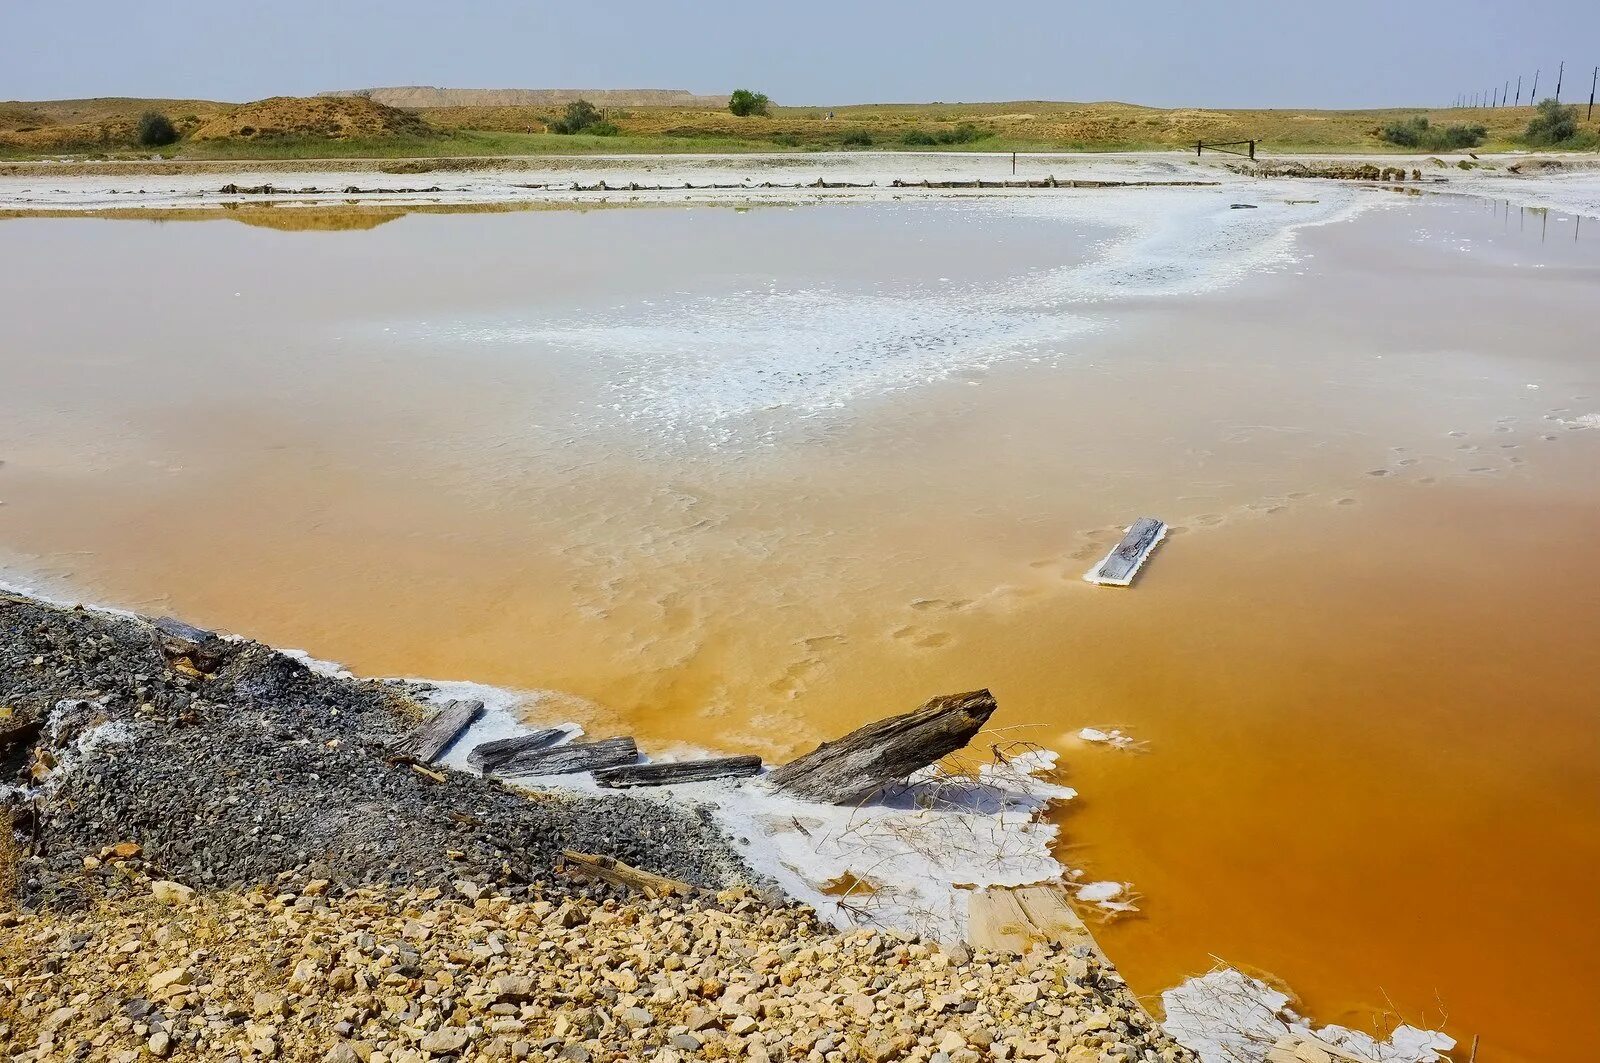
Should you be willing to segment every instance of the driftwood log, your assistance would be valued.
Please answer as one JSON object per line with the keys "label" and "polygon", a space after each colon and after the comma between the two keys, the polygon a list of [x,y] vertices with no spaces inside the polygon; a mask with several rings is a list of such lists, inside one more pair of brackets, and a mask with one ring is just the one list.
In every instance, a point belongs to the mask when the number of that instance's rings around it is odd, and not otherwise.
{"label": "driftwood log", "polygon": [[397,745],[397,751],[408,755],[423,764],[431,763],[453,743],[484,711],[483,702],[478,700],[452,700],[441,710],[425,720],[405,736]]}
{"label": "driftwood log", "polygon": [[910,775],[962,747],[982,728],[997,707],[993,697],[987,689],[935,698],[913,712],[876,721],[772,771],[766,778],[777,788],[810,799],[837,804],[856,804],[871,798],[888,785],[905,781]]}
{"label": "driftwood log", "polygon": [[612,857],[563,850],[562,856],[570,873],[580,877],[634,889],[653,899],[668,896],[688,896],[698,892],[697,888],[683,881],[640,870]]}
{"label": "driftwood log", "polygon": [[567,733],[565,728],[558,727],[541,730],[525,735],[478,744],[467,755],[468,764],[485,772],[491,771],[501,763],[520,753],[544,748],[553,744]]}
{"label": "driftwood log", "polygon": [[759,773],[763,763],[759,756],[734,756],[682,762],[632,765],[605,769],[595,773],[596,782],[602,787],[613,788],[656,786],[752,776]]}
{"label": "driftwood log", "polygon": [[639,756],[633,737],[623,736],[588,742],[574,742],[552,748],[531,750],[516,754],[503,761],[492,770],[492,774],[503,776],[539,776],[569,774],[613,767],[634,762]]}

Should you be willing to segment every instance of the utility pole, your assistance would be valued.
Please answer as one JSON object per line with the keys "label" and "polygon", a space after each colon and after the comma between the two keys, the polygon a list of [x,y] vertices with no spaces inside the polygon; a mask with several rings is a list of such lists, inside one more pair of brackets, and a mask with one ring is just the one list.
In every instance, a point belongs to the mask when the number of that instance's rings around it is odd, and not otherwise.
{"label": "utility pole", "polygon": [[1502,92],[1501,99],[1501,105],[1506,106],[1509,99],[1510,89],[1510,81],[1508,79]]}
{"label": "utility pole", "polygon": [[1591,82],[1591,92],[1586,120],[1592,120],[1595,101],[1597,84],[1600,84],[1600,66],[1596,66]]}
{"label": "utility pole", "polygon": [[1564,70],[1564,61],[1562,61],[1558,70],[1558,82],[1555,94],[1555,99],[1559,104],[1562,89]]}
{"label": "utility pole", "polygon": [[1522,75],[1519,75],[1517,80],[1516,99],[1516,105],[1520,107],[1522,88]]}
{"label": "utility pole", "polygon": [[1540,72],[1537,68],[1531,92],[1530,93],[1530,104],[1537,104],[1537,86]]}

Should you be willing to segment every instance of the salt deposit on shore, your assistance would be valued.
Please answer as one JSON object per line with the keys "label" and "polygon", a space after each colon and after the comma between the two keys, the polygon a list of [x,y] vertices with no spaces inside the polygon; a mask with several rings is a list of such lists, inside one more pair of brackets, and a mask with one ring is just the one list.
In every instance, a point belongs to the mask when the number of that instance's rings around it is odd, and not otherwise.
{"label": "salt deposit on shore", "polygon": [[[552,156],[462,160],[457,170],[450,160],[324,160],[211,163],[18,163],[0,167],[0,210],[90,211],[129,208],[166,209],[248,202],[347,204],[361,202],[393,206],[523,204],[773,201],[947,197],[953,195],[1059,196],[1060,191],[928,191],[890,187],[894,181],[1013,180],[1010,153],[819,152],[777,155]],[[1384,155],[1361,160],[1422,172],[1429,182],[1421,187],[1595,216],[1600,214],[1600,158],[1565,155],[1555,169],[1516,165],[1530,161],[1526,154],[1481,155],[1476,169],[1464,170],[1431,156]],[[1054,177],[1064,181],[1204,181],[1296,197],[1332,183],[1300,179],[1263,180],[1232,173],[1228,157],[1171,152],[1024,155],[1018,156],[1014,179]],[[536,187],[548,184],[594,184],[604,181],[608,186],[742,184],[750,187],[734,190],[586,193]],[[227,184],[323,189],[316,195],[239,196],[217,191]],[[796,190],[757,186],[807,184],[818,181],[879,185],[870,189]],[[1346,156],[1293,156],[1311,165],[1349,161]]]}

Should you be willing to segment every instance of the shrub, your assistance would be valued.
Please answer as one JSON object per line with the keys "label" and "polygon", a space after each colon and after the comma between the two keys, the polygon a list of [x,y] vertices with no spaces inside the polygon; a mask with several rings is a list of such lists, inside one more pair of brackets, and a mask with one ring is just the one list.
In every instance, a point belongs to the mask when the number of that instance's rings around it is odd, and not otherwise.
{"label": "shrub", "polygon": [[848,147],[871,147],[874,142],[872,135],[866,129],[854,129],[845,133],[841,139],[841,145]]}
{"label": "shrub", "polygon": [[802,142],[800,137],[793,133],[778,133],[771,137],[772,142],[780,146],[787,147],[799,147]]}
{"label": "shrub", "polygon": [[155,111],[146,111],[137,118],[136,125],[136,139],[139,146],[152,147],[170,145],[178,139],[178,133],[172,122],[164,115]]}
{"label": "shrub", "polygon": [[1380,132],[1381,138],[1393,145],[1431,150],[1459,150],[1480,145],[1486,137],[1486,129],[1480,125],[1468,125],[1432,126],[1426,116],[1416,116],[1384,126]]}
{"label": "shrub", "polygon": [[953,128],[934,132],[918,129],[908,130],[901,138],[902,144],[922,146],[962,144],[993,137],[992,131],[969,123],[962,123]]}
{"label": "shrub", "polygon": [[1577,107],[1564,106],[1554,99],[1545,99],[1538,104],[1536,115],[1530,120],[1525,133],[1526,143],[1536,146],[1554,146],[1573,140],[1578,134]]}
{"label": "shrub", "polygon": [[561,118],[552,121],[549,125],[551,131],[560,134],[572,134],[593,132],[596,125],[608,125],[613,133],[617,131],[615,126],[605,122],[597,108],[587,100],[580,99],[571,102],[566,107]]}
{"label": "shrub", "polygon": [[738,117],[763,116],[768,115],[769,98],[764,94],[744,89],[738,89],[731,94],[728,104],[729,111]]}

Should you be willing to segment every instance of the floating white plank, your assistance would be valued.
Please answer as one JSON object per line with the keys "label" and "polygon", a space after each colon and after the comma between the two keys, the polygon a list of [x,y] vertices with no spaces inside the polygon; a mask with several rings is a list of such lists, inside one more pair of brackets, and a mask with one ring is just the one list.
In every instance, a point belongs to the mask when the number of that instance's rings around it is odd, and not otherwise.
{"label": "floating white plank", "polygon": [[1120,542],[1097,564],[1084,575],[1086,581],[1100,585],[1129,586],[1149,555],[1165,536],[1168,526],[1157,518],[1141,517],[1129,528]]}

